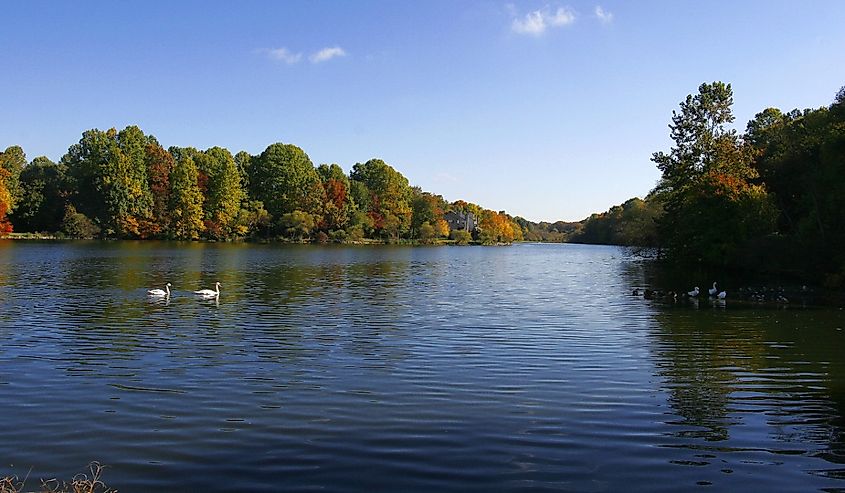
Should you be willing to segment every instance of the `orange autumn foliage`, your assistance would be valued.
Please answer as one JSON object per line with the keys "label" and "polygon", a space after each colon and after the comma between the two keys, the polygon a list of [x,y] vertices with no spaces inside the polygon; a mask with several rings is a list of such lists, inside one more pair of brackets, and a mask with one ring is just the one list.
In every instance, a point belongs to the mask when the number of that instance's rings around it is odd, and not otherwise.
{"label": "orange autumn foliage", "polygon": [[6,234],[11,233],[13,229],[11,224],[6,214],[9,212],[12,198],[5,181],[10,175],[8,171],[0,167],[0,234]]}

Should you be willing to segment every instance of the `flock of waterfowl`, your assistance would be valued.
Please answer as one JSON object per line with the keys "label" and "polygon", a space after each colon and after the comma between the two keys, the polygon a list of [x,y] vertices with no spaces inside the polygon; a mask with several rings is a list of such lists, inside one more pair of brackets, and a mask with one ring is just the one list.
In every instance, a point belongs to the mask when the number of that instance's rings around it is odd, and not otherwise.
{"label": "flock of waterfowl", "polygon": [[[673,290],[667,291],[634,288],[632,295],[637,296],[641,295],[646,299],[664,299],[668,301],[677,301],[679,294]],[[708,293],[711,298],[721,300],[725,300],[727,296],[727,292],[723,290],[720,292],[717,286],[717,282],[713,282],[712,287],[708,289]],[[700,287],[696,286],[684,295],[688,298],[698,298],[701,294]]]}
{"label": "flock of waterfowl", "polygon": [[[194,295],[204,298],[219,298],[221,282],[215,282],[215,289],[205,289],[193,291]],[[171,294],[170,287],[173,286],[169,282],[165,284],[165,289],[151,289],[147,291],[147,295],[152,298],[169,298]]]}
{"label": "flock of waterfowl", "polygon": [[[802,303],[806,303],[810,290],[805,286],[790,292],[782,287],[774,288],[762,286],[755,288],[740,288],[735,292],[737,301],[756,303],[768,303],[787,304],[791,302],[787,295],[798,300]],[[635,288],[631,294],[635,296],[641,296],[645,299],[663,301],[673,303],[681,299],[688,299],[696,302],[705,294],[697,286],[687,292],[680,292]],[[727,290],[719,290],[717,282],[713,282],[712,287],[707,289],[707,298],[716,301],[724,301],[728,296]]]}

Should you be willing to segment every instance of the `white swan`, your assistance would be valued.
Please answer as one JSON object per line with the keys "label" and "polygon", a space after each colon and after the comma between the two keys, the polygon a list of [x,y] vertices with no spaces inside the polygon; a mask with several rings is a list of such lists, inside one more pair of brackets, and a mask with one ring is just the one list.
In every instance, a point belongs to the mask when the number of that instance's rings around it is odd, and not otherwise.
{"label": "white swan", "polygon": [[699,287],[695,286],[694,290],[688,292],[687,294],[691,297],[696,297],[699,295],[700,291],[699,292]]}
{"label": "white swan", "polygon": [[148,296],[170,296],[170,289],[171,283],[167,282],[165,286],[166,290],[158,289],[152,289],[147,291]]}
{"label": "white swan", "polygon": [[713,282],[712,289],[711,287],[708,291],[710,296],[716,296],[717,292],[718,294],[717,283],[715,282]]}
{"label": "white swan", "polygon": [[722,291],[718,293],[718,299],[723,300],[725,299],[727,295],[726,291]]}
{"label": "white swan", "polygon": [[221,286],[220,282],[215,282],[215,290],[205,289],[194,291],[194,294],[205,297],[215,297],[219,296],[220,292],[220,286]]}

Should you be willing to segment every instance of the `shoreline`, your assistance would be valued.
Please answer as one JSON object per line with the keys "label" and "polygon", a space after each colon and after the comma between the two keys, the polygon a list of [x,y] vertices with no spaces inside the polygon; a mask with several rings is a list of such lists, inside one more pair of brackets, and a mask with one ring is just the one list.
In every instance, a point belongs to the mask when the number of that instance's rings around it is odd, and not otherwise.
{"label": "shoreline", "polygon": [[143,242],[152,241],[190,243],[245,243],[268,244],[272,243],[283,244],[324,245],[380,245],[403,246],[509,246],[514,243],[498,243],[487,245],[477,241],[471,241],[467,243],[459,243],[455,240],[444,238],[427,241],[423,241],[415,239],[376,239],[366,238],[359,240],[346,240],[338,241],[334,240],[322,241],[311,239],[297,240],[279,237],[267,238],[249,238],[245,237],[226,240],[203,239],[185,240],[148,238],[147,239],[105,238],[83,238],[71,237],[60,234],[50,233],[10,233],[0,237],[0,240],[29,241],[92,241],[115,242],[127,241],[134,242],[138,241]]}

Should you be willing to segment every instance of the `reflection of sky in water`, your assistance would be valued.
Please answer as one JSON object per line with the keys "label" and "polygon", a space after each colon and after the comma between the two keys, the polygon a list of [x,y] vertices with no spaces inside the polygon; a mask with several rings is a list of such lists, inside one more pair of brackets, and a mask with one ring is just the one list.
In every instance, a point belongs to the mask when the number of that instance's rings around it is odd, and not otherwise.
{"label": "reflection of sky in water", "polygon": [[[797,491],[842,487],[844,397],[843,313],[835,310],[773,310],[681,304],[671,307],[631,296],[631,287],[646,285],[652,274],[644,264],[626,261],[626,252],[617,248],[568,245],[415,248],[106,242],[0,243],[0,410],[5,472],[71,476],[93,459],[110,465],[106,479],[123,492],[156,488],[209,491],[303,489],[316,485],[335,491],[409,490],[446,491],[535,489],[673,491],[707,483],[721,489]],[[145,290],[172,282],[170,300],[149,300]],[[192,291],[222,283],[220,299],[198,299]]]}

